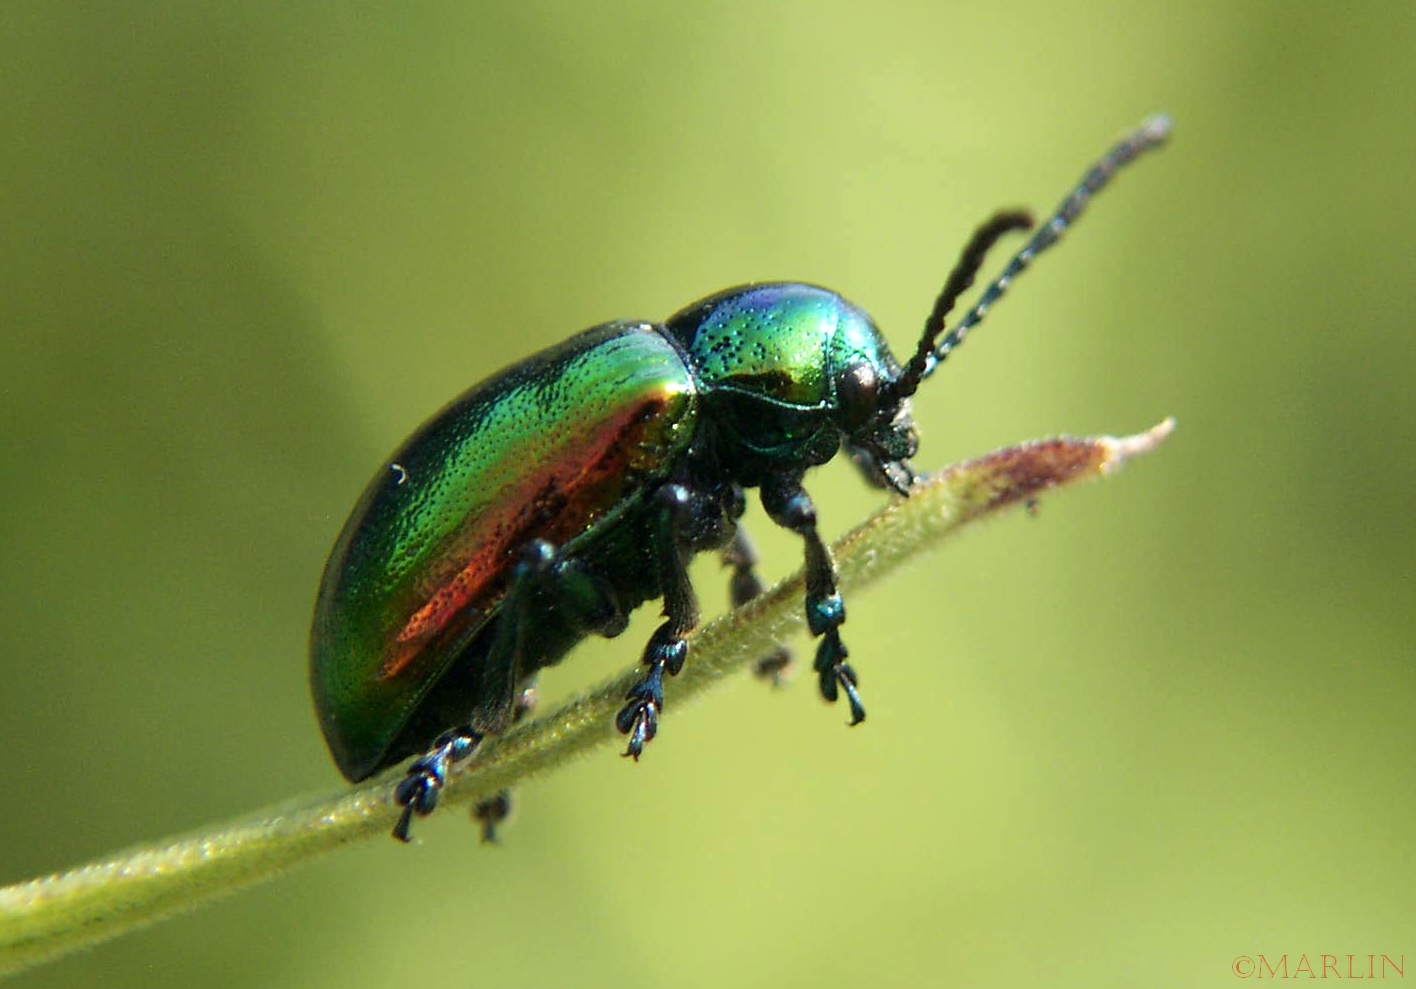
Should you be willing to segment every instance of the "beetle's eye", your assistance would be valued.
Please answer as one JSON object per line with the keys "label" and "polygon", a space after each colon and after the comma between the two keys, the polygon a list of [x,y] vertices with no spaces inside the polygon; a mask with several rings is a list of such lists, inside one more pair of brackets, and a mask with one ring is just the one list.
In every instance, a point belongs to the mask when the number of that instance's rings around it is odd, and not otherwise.
{"label": "beetle's eye", "polygon": [[866,423],[877,413],[879,402],[877,379],[874,369],[868,364],[863,362],[852,365],[839,378],[837,384],[837,398],[842,417],[842,425],[848,432]]}

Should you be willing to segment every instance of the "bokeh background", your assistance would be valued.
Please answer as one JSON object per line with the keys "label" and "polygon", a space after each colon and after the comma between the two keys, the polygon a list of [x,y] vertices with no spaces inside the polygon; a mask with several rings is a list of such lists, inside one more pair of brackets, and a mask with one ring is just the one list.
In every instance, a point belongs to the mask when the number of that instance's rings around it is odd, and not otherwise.
{"label": "bokeh background", "polygon": [[[1158,108],[1176,117],[1174,143],[1122,177],[919,397],[926,468],[1039,434],[1137,431],[1172,413],[1181,426],[1167,447],[1117,478],[976,531],[850,605],[849,637],[873,717],[856,731],[816,699],[809,677],[775,694],[746,678],[681,711],[637,767],[604,750],[526,788],[503,847],[484,850],[459,812],[422,826],[418,848],[368,842],[197,912],[21,976],[24,986],[512,986],[1227,985],[1236,955],[1401,953],[1416,974],[1413,549],[1416,245],[1412,234],[1416,15],[1409,4],[732,3],[294,4],[272,2],[57,4],[9,0],[0,19],[0,400],[3,486],[0,882],[23,878],[339,783],[309,710],[303,648],[323,554],[379,459],[446,399],[505,363],[606,318],[659,317],[712,290],[749,279],[791,278],[829,284],[864,305],[905,351],[967,231],[998,205],[1050,207],[1115,135]],[[651,623],[645,613],[623,640],[592,643],[547,680],[552,699],[632,663]],[[812,481],[827,531],[839,534],[882,501],[839,462]],[[772,578],[798,566],[799,546],[757,525]],[[723,608],[722,573],[707,559],[696,570],[708,609]]]}

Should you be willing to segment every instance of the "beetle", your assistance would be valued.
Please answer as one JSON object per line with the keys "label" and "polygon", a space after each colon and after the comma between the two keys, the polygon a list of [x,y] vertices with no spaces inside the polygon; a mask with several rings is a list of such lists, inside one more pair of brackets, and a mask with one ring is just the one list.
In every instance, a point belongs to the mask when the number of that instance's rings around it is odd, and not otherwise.
{"label": "beetle", "polygon": [[[659,323],[625,320],[598,325],[498,373],[455,399],[411,436],[375,474],[338,537],[322,575],[311,635],[311,684],[321,729],[339,769],[353,782],[417,755],[393,793],[401,812],[392,834],[407,842],[411,820],[434,810],[451,765],[468,758],[485,736],[504,732],[530,705],[529,687],[538,669],[557,663],[585,636],[618,636],[634,608],[662,597],[664,617],[642,652],[642,673],[615,721],[636,761],[659,730],[664,679],[682,669],[699,608],[685,565],[693,554],[717,548],[732,568],[731,599],[736,607],[760,592],[755,555],[739,523],[747,488],[757,488],[768,517],[804,540],[807,625],[817,644],[814,667],[824,699],[846,698],[852,725],[866,716],[840,630],[846,612],[803,475],[844,450],[871,484],[909,496],[918,441],[910,410],[912,396],[1038,254],[1052,246],[1117,169],[1167,138],[1171,122],[1157,115],[1125,137],[1095,164],[951,330],[945,320],[1003,234],[1033,226],[1026,211],[998,211],[974,232],[944,283],[911,359],[901,366],[867,313],[829,289],[793,282],[749,284],[710,295]],[[476,809],[487,839],[508,807],[504,794]]]}

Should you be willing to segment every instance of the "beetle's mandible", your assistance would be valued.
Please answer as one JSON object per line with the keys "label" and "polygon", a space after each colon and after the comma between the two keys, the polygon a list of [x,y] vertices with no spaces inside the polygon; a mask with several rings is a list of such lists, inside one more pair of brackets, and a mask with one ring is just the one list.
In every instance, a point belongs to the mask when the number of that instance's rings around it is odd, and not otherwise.
{"label": "beetle's mandible", "polygon": [[[1119,168],[1166,139],[1170,120],[1157,115],[1103,155],[951,330],[945,320],[1001,235],[1033,226],[1025,211],[998,212],[975,231],[943,286],[911,359],[901,367],[867,314],[829,289],[798,283],[764,283],[729,289],[695,303],[660,324],[624,320],[592,328],[495,375],[457,398],[411,436],[370,482],[334,545],[319,589],[311,637],[311,684],[322,730],[341,772],[354,782],[416,755],[394,794],[402,811],[393,835],[407,841],[412,817],[433,811],[451,764],[467,758],[486,735],[501,733],[529,707],[531,682],[540,668],[557,663],[586,635],[619,635],[633,608],[662,597],[664,618],[642,652],[643,673],[616,719],[635,760],[659,730],[664,680],[681,669],[699,610],[685,565],[695,552],[718,549],[732,568],[731,597],[736,607],[759,593],[754,554],[740,526],[747,488],[757,488],[768,517],[804,540],[807,626],[818,641],[814,667],[825,700],[846,697],[853,725],[866,717],[839,630],[846,615],[812,501],[802,485],[805,472],[844,450],[872,484],[909,495],[917,443],[909,399],[1038,254],[1050,247]],[[488,839],[509,806],[504,794],[476,810]],[[765,673],[781,668],[781,655],[759,664]]]}

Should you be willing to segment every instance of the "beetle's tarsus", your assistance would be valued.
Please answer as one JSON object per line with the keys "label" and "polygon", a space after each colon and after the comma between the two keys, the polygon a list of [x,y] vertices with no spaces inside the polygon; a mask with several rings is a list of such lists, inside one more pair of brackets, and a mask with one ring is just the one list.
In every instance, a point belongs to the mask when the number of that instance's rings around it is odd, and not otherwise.
{"label": "beetle's tarsus", "polygon": [[662,683],[665,666],[663,660],[654,663],[641,681],[626,694],[627,703],[621,710],[616,719],[616,726],[621,733],[629,736],[628,746],[623,755],[638,760],[646,744],[654,738],[657,732],[659,714],[663,708],[663,698]]}
{"label": "beetle's tarsus", "polygon": [[645,700],[632,703],[623,708],[617,720],[617,726],[621,732],[629,736],[627,748],[622,755],[638,761],[646,744],[654,738],[657,733],[658,717],[660,706],[654,702]]}
{"label": "beetle's tarsus", "polygon": [[509,790],[502,790],[492,797],[477,804],[472,811],[473,818],[480,826],[482,844],[498,844],[497,827],[509,818],[512,808],[512,799]]}
{"label": "beetle's tarsus", "polygon": [[391,833],[398,840],[406,843],[410,841],[410,828],[413,815],[426,818],[436,808],[450,765],[469,758],[483,738],[482,734],[469,727],[464,727],[446,732],[438,737],[430,750],[411,764],[405,776],[396,786],[394,792],[394,804],[404,808]]}
{"label": "beetle's tarsus", "polygon": [[857,680],[855,672],[849,664],[839,663],[831,671],[837,683],[846,694],[851,713],[850,726],[858,725],[866,719],[866,713],[857,690]]}
{"label": "beetle's tarsus", "polygon": [[841,692],[845,693],[851,712],[851,720],[849,724],[853,726],[865,721],[866,713],[857,689],[858,679],[852,667],[845,661],[849,653],[840,639],[837,629],[831,628],[824,633],[814,666],[818,674],[820,691],[824,699],[833,703],[838,699]]}
{"label": "beetle's tarsus", "polygon": [[855,674],[849,665],[844,664],[836,670],[838,678],[847,695],[852,717],[848,725],[853,726],[863,723],[866,718],[866,713],[855,686]]}
{"label": "beetle's tarsus", "polygon": [[753,668],[754,677],[767,681],[773,688],[780,688],[786,685],[791,678],[793,663],[792,656],[789,650],[784,647],[780,647],[772,653],[756,661]]}
{"label": "beetle's tarsus", "polygon": [[398,840],[404,843],[411,843],[410,828],[413,815],[426,816],[434,810],[438,801],[438,793],[441,783],[432,776],[421,771],[415,776],[410,769],[410,775],[401,781],[395,791],[395,803],[404,809],[391,833]]}
{"label": "beetle's tarsus", "polygon": [[651,667],[642,680],[632,688],[626,695],[626,700],[651,702],[660,707],[663,703],[663,693],[662,686],[665,663],[656,661]]}

